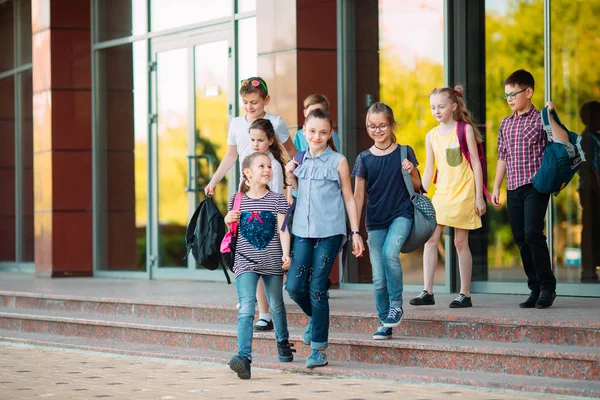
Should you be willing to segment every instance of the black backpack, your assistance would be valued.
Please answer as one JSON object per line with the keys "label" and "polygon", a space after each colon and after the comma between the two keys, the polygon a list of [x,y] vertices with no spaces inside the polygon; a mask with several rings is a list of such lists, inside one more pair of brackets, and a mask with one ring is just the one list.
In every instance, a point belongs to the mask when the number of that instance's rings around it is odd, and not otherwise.
{"label": "black backpack", "polygon": [[220,246],[226,231],[226,227],[223,216],[211,198],[202,201],[195,211],[188,225],[186,233],[186,258],[191,252],[198,266],[211,270],[217,270],[221,265],[229,285],[231,281],[221,257]]}

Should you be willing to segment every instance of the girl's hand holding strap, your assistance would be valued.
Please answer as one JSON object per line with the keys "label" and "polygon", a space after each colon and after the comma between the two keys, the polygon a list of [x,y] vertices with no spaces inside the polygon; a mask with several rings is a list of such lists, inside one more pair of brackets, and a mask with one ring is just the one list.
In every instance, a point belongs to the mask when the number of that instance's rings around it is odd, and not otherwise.
{"label": "girl's hand holding strap", "polygon": [[225,223],[229,226],[231,223],[235,222],[239,222],[241,212],[238,210],[232,210],[228,212],[224,219]]}

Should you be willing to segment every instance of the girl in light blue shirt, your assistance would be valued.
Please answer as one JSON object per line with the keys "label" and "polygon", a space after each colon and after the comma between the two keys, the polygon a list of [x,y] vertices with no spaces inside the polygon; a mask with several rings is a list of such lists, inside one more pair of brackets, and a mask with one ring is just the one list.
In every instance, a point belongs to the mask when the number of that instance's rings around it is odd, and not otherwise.
{"label": "girl in light blue shirt", "polygon": [[363,254],[364,246],[359,231],[358,213],[352,191],[349,166],[345,157],[336,151],[332,138],[332,118],[327,110],[317,109],[308,114],[305,121],[304,132],[309,146],[300,164],[293,160],[288,163],[286,171],[298,194],[292,229],[294,240],[291,255],[291,263],[286,284],[286,289],[291,297],[300,307],[310,319],[303,335],[303,343],[311,345],[312,351],[306,362],[307,369],[328,365],[324,350],[327,348],[329,323],[328,278],[337,254],[346,240],[346,211],[350,222],[353,253],[357,258]]}

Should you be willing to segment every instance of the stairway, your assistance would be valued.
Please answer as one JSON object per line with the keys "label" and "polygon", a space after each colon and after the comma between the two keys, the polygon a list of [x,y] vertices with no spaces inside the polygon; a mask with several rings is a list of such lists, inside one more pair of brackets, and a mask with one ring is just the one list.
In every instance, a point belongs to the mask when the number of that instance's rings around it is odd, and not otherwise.
{"label": "stairway", "polygon": [[[378,323],[375,313],[342,311],[332,311],[328,355],[330,366],[311,372],[329,375],[373,377],[416,382],[430,382],[592,397],[600,397],[600,324],[579,324],[571,322],[485,318],[480,316],[406,315],[400,327],[394,329],[394,340],[376,342],[370,337]],[[121,354],[226,363],[236,350],[236,326],[237,310],[232,306],[189,305],[174,301],[156,301],[0,291],[0,342],[16,345],[29,345]],[[309,346],[302,345],[301,333],[307,319],[296,307],[287,307],[291,339],[298,351],[294,363],[277,363],[274,332],[255,333],[253,342],[254,366],[305,372],[304,361],[310,352]]]}

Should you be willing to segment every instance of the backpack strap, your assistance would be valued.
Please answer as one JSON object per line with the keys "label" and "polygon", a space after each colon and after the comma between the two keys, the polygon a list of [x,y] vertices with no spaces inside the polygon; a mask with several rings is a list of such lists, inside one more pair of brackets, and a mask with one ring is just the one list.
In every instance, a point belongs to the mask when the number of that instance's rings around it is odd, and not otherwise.
{"label": "backpack strap", "polygon": [[[412,200],[415,194],[415,192],[409,172],[403,168],[401,168],[404,181],[404,182],[409,193],[410,199]],[[400,145],[401,151],[401,160],[403,161],[407,158],[408,154],[407,147],[406,145]]]}
{"label": "backpack strap", "polygon": [[575,143],[561,141],[552,135],[552,125],[550,119],[551,116],[556,123],[566,131],[570,140],[574,140],[571,137],[572,135],[559,118],[555,110],[549,112],[548,108],[544,107],[541,111],[542,123],[547,134],[548,142],[552,142],[564,145],[567,152],[568,157],[572,158],[579,154],[583,163],[586,161],[581,143],[581,137],[579,134]]}
{"label": "backpack strap", "polygon": [[[195,236],[195,231],[199,214],[202,206],[203,206],[203,202],[201,202],[196,209],[193,214],[188,225],[186,233],[186,252],[183,259],[186,259],[191,251]],[[208,201],[208,199],[204,201]]]}
{"label": "backpack strap", "polygon": [[[296,205],[296,198],[288,208],[284,221],[281,228],[281,231],[284,232],[287,228],[289,221],[289,219],[294,211],[295,211]],[[294,156],[293,160],[297,162],[298,166],[302,164],[306,151],[302,151],[300,152],[296,152]]]}
{"label": "backpack strap", "polygon": [[[457,121],[457,135],[459,143],[460,148],[463,155],[467,160],[472,170],[471,155],[469,151],[468,144],[466,136],[466,123],[463,121]],[[482,170],[483,187],[482,187],[484,195],[487,199],[487,200],[491,202],[491,195],[488,190],[486,184],[486,179],[484,179],[487,175],[487,171],[483,171],[484,166],[480,163]],[[483,153],[483,147],[481,143],[477,143],[478,158],[480,158]]]}

